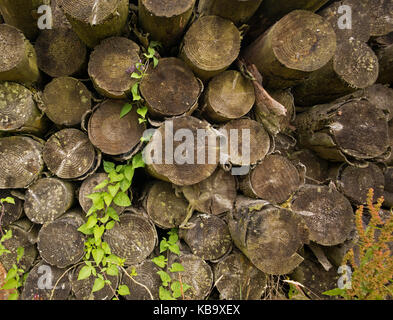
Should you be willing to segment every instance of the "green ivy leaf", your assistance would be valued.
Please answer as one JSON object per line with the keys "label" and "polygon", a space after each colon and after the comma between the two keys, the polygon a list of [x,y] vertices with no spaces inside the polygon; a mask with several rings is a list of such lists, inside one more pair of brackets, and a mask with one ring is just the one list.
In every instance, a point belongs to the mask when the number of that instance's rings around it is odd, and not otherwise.
{"label": "green ivy leaf", "polygon": [[117,256],[113,254],[110,254],[110,255],[106,257],[107,262],[114,263],[112,264],[118,265],[122,265],[122,263],[121,259]]}
{"label": "green ivy leaf", "polygon": [[131,205],[131,201],[127,194],[126,193],[121,191],[122,192],[118,192],[114,198],[114,200],[113,200],[115,204],[122,207],[126,207]]}
{"label": "green ivy leaf", "polygon": [[16,289],[18,286],[18,281],[14,278],[12,279],[11,279],[5,283],[1,289],[6,290],[12,289]]}
{"label": "green ivy leaf", "polygon": [[97,248],[92,250],[92,254],[93,258],[97,265],[99,265],[101,262],[105,254],[104,250],[101,248]]}
{"label": "green ivy leaf", "polygon": [[163,286],[168,286],[169,282],[171,282],[172,279],[171,278],[169,274],[164,271],[161,270],[156,273],[160,276],[160,277],[163,284]]}
{"label": "green ivy leaf", "polygon": [[125,179],[121,181],[120,184],[120,189],[124,192],[126,192],[131,186],[131,182],[126,179]]}
{"label": "green ivy leaf", "polygon": [[112,183],[114,182],[118,182],[124,179],[124,175],[121,173],[117,173],[116,171],[112,171],[109,175],[109,177]]}
{"label": "green ivy leaf", "polygon": [[145,161],[144,163],[142,153],[139,153],[135,155],[132,159],[132,167],[135,169],[143,167],[145,167]]}
{"label": "green ivy leaf", "polygon": [[131,78],[136,79],[141,79],[143,76],[140,74],[136,72],[134,72],[131,74]]}
{"label": "green ivy leaf", "polygon": [[115,221],[110,221],[106,224],[105,228],[108,230],[111,230],[114,226],[115,225]]}
{"label": "green ivy leaf", "polygon": [[160,256],[153,258],[152,261],[153,262],[158,266],[161,268],[164,268],[166,266],[167,260],[165,257],[166,256],[161,255]]}
{"label": "green ivy leaf", "polygon": [[180,255],[180,250],[178,245],[176,244],[169,244],[168,249],[172,252],[178,255]]}
{"label": "green ivy leaf", "polygon": [[80,270],[79,274],[78,275],[78,280],[83,280],[89,278],[92,272],[92,268],[93,267],[85,265],[87,266],[83,266]]}
{"label": "green ivy leaf", "polygon": [[171,265],[170,272],[180,272],[184,271],[184,267],[180,264],[178,263],[174,263]]}
{"label": "green ivy leaf", "polygon": [[112,264],[111,264],[106,271],[106,273],[110,276],[118,276],[119,272],[119,271],[116,265]]}
{"label": "green ivy leaf", "polygon": [[24,248],[22,247],[18,247],[17,250],[17,263],[19,263],[24,254]]}
{"label": "green ivy leaf", "polygon": [[132,104],[128,103],[126,103],[122,108],[121,112],[120,113],[120,118],[122,118],[128,114],[132,109]]}
{"label": "green ivy leaf", "polygon": [[94,239],[95,237],[96,242],[100,242],[102,236],[105,230],[105,228],[102,224],[101,226],[95,225],[93,229]]}
{"label": "green ivy leaf", "polygon": [[103,161],[103,167],[105,172],[109,174],[110,173],[115,170],[115,164],[111,162],[105,161]]}
{"label": "green ivy leaf", "polygon": [[11,204],[15,204],[15,202],[14,198],[10,197],[6,197],[6,198],[1,199],[2,204],[3,203],[5,202]]}
{"label": "green ivy leaf", "polygon": [[145,119],[148,109],[146,106],[142,106],[144,107],[141,107],[137,109],[137,113],[144,119]]}
{"label": "green ivy leaf", "polygon": [[131,91],[133,96],[133,100],[136,101],[137,101],[141,100],[141,96],[139,94],[139,83],[137,83],[139,82],[135,83],[132,87]]}
{"label": "green ivy leaf", "polygon": [[110,255],[111,253],[111,249],[108,243],[106,242],[102,242],[101,247],[104,250],[105,254]]}
{"label": "green ivy leaf", "polygon": [[4,242],[3,241],[11,239],[12,235],[12,230],[8,230],[2,237],[0,242]]}
{"label": "green ivy leaf", "polygon": [[112,195],[106,192],[105,192],[103,196],[104,201],[107,207],[109,207],[112,202],[113,199]]}
{"label": "green ivy leaf", "polygon": [[168,241],[171,244],[176,244],[178,240],[178,235],[175,233],[170,233]]}
{"label": "green ivy leaf", "polygon": [[157,59],[154,55],[153,60],[153,67],[156,68],[159,62],[158,57]]}
{"label": "green ivy leaf", "polygon": [[118,294],[122,296],[129,295],[130,295],[130,291],[127,285],[120,285],[118,290]]}
{"label": "green ivy leaf", "polygon": [[104,180],[100,183],[95,187],[94,186],[94,190],[99,190],[105,188],[109,182],[108,180]]}
{"label": "green ivy leaf", "polygon": [[77,230],[81,232],[86,235],[90,235],[93,234],[93,230],[89,228],[87,228],[86,224],[84,224],[77,229]]}
{"label": "green ivy leaf", "polygon": [[18,292],[14,292],[16,293],[12,293],[8,296],[8,300],[18,300],[19,295]]}
{"label": "green ivy leaf", "polygon": [[103,288],[104,288],[105,285],[105,281],[104,280],[100,278],[96,278],[92,289],[92,293],[99,291]]}
{"label": "green ivy leaf", "polygon": [[168,248],[168,244],[166,238],[163,238],[160,243],[160,253],[165,252]]}
{"label": "green ivy leaf", "polygon": [[89,229],[93,228],[97,223],[97,219],[96,216],[90,216],[87,221],[86,224],[86,228]]}
{"label": "green ivy leaf", "polygon": [[120,183],[116,183],[118,184],[108,186],[108,189],[109,193],[113,196],[111,197],[115,197],[120,188]]}
{"label": "green ivy leaf", "polygon": [[120,221],[119,217],[117,213],[114,208],[110,207],[107,210],[107,215],[108,213],[109,217],[116,221]]}
{"label": "green ivy leaf", "polygon": [[169,290],[165,289],[164,287],[160,286],[159,291],[159,296],[160,300],[175,300],[177,299],[173,298]]}
{"label": "green ivy leaf", "polygon": [[104,216],[104,217],[98,219],[101,223],[105,224],[109,219],[110,218],[108,214],[106,213]]}
{"label": "green ivy leaf", "polygon": [[134,171],[135,171],[132,165],[126,165],[124,169],[124,175],[126,179],[130,182],[132,181],[134,175]]}
{"label": "green ivy leaf", "polygon": [[8,272],[6,276],[5,281],[9,281],[10,279],[15,278],[17,274],[17,270],[13,268],[11,268]]}
{"label": "green ivy leaf", "polygon": [[344,289],[337,288],[327,291],[323,292],[322,294],[330,296],[341,296],[346,293],[346,290]]}
{"label": "green ivy leaf", "polygon": [[178,298],[182,296],[181,290],[182,291],[180,282],[179,281],[175,281],[171,283],[171,289],[173,293],[173,297],[176,298]]}

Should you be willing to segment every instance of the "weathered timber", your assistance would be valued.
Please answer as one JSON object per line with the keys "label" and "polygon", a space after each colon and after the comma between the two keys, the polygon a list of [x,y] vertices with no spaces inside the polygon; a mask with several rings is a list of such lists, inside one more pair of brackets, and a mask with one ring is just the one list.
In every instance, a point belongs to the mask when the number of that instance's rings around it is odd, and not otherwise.
{"label": "weathered timber", "polygon": [[297,160],[301,162],[306,168],[306,183],[311,184],[324,182],[328,177],[328,169],[329,163],[325,160],[318,157],[313,151],[306,149],[302,149],[291,154],[289,157],[290,160]]}
{"label": "weathered timber", "polygon": [[4,227],[8,227],[7,226],[21,218],[23,214],[23,200],[13,195],[12,191],[0,189],[0,199],[3,199],[9,197],[13,197],[15,204],[5,202],[3,203],[4,211],[2,217],[0,221],[0,227],[4,229]]}
{"label": "weathered timber", "polygon": [[365,3],[369,12],[370,18],[369,22],[371,27],[371,36],[382,36],[387,34],[393,31],[393,2],[389,0],[362,0],[366,2]]}
{"label": "weathered timber", "polygon": [[393,83],[393,32],[386,36],[380,37],[375,40],[378,45],[375,49],[377,56],[379,60],[379,71],[378,82],[385,84]]}

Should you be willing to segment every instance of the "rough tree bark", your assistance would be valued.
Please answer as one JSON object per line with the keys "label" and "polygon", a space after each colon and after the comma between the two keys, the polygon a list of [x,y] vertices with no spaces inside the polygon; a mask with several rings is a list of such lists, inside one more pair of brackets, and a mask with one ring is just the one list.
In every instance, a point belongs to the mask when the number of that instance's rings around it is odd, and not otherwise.
{"label": "rough tree bark", "polygon": [[308,11],[300,10],[296,10],[291,12],[279,21],[252,43],[244,49],[243,56],[248,63],[255,64],[263,77],[263,82],[265,86],[271,89],[284,89],[299,83],[313,71],[318,70],[329,62],[333,56],[336,49],[336,38],[335,33],[330,24],[321,17]]}
{"label": "rough tree bark", "polygon": [[241,36],[239,31],[231,21],[217,16],[203,16],[194,22],[188,30],[183,40],[180,56],[189,66],[198,77],[203,80],[207,80],[227,69],[235,60],[239,54],[241,41]]}

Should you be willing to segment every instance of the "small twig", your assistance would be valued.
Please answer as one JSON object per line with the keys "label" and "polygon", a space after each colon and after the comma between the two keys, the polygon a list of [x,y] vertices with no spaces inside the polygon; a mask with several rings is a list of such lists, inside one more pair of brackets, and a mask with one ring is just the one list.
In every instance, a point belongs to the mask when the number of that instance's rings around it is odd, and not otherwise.
{"label": "small twig", "polygon": [[183,284],[182,282],[180,273],[178,273],[179,278],[180,288],[183,301],[184,300],[185,300],[183,288]]}
{"label": "small twig", "polygon": [[74,268],[75,268],[79,265],[85,263],[84,261],[78,263],[77,264],[72,266],[65,271],[58,279],[52,289],[51,294],[49,298],[49,300],[52,300],[54,293],[54,292],[57,287],[57,286],[61,280],[68,272]]}
{"label": "small twig", "polygon": [[151,292],[144,284],[140,283],[133,278],[133,277],[129,275],[125,268],[119,265],[118,265],[127,276],[136,284],[142,287],[149,293],[151,300],[154,300],[154,298]]}

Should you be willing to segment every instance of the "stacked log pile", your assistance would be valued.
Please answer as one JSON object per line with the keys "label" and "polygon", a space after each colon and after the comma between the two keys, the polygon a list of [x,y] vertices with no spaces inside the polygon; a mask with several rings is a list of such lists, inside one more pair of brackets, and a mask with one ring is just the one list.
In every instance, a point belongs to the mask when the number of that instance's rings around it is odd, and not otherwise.
{"label": "stacked log pile", "polygon": [[[103,167],[103,159],[121,164],[141,150],[161,149],[168,143],[175,150],[185,142],[165,133],[172,128],[174,132],[186,129],[193,133],[194,162],[150,163],[136,172],[135,181],[127,192],[133,200],[130,208],[114,207],[120,218],[113,229],[107,230],[103,236],[113,253],[125,259],[126,268],[138,270],[136,280],[148,288],[152,295],[125,276],[111,277],[112,284],[127,284],[131,292],[125,299],[158,299],[160,282],[157,266],[151,261],[158,249],[159,238],[171,228],[179,228],[180,255],[169,258],[185,267],[181,278],[193,288],[185,294],[184,299],[260,299],[266,296],[270,276],[284,276],[305,284],[308,299],[327,298],[322,292],[335,288],[341,259],[355,237],[354,210],[366,201],[367,190],[373,188],[377,197],[385,195],[387,210],[393,203],[393,2],[374,0],[296,0],[108,0],[52,0],[52,28],[41,30],[37,24],[39,6],[48,1],[0,0],[0,12],[4,21],[0,25],[0,198],[14,197],[15,205],[5,204],[0,220],[1,229],[12,229],[14,237],[3,244],[12,252],[0,256],[0,266],[8,270],[12,265],[18,246],[26,250],[19,264],[30,274],[21,290],[21,299],[112,299],[113,291],[108,285],[92,295],[93,277],[77,280],[84,252],[85,235],[76,230],[84,223],[92,201],[87,197],[107,176]],[[146,121],[140,121],[136,108],[120,118],[123,106],[131,101],[136,81],[129,72],[143,57],[150,41],[160,41],[158,67],[148,69],[139,86],[141,98],[147,109]],[[249,157],[231,148],[223,154],[222,145],[210,145],[208,141],[217,141],[223,131],[244,132],[245,128],[251,136]],[[41,272],[48,265],[59,290],[37,287]],[[352,7],[352,29],[343,29],[337,23],[343,15],[342,6]],[[244,136],[230,136],[227,142],[240,150]],[[143,142],[144,131],[156,128],[149,142]],[[197,133],[202,130],[207,133],[201,145]],[[245,167],[249,170],[239,176],[232,173]]]}

